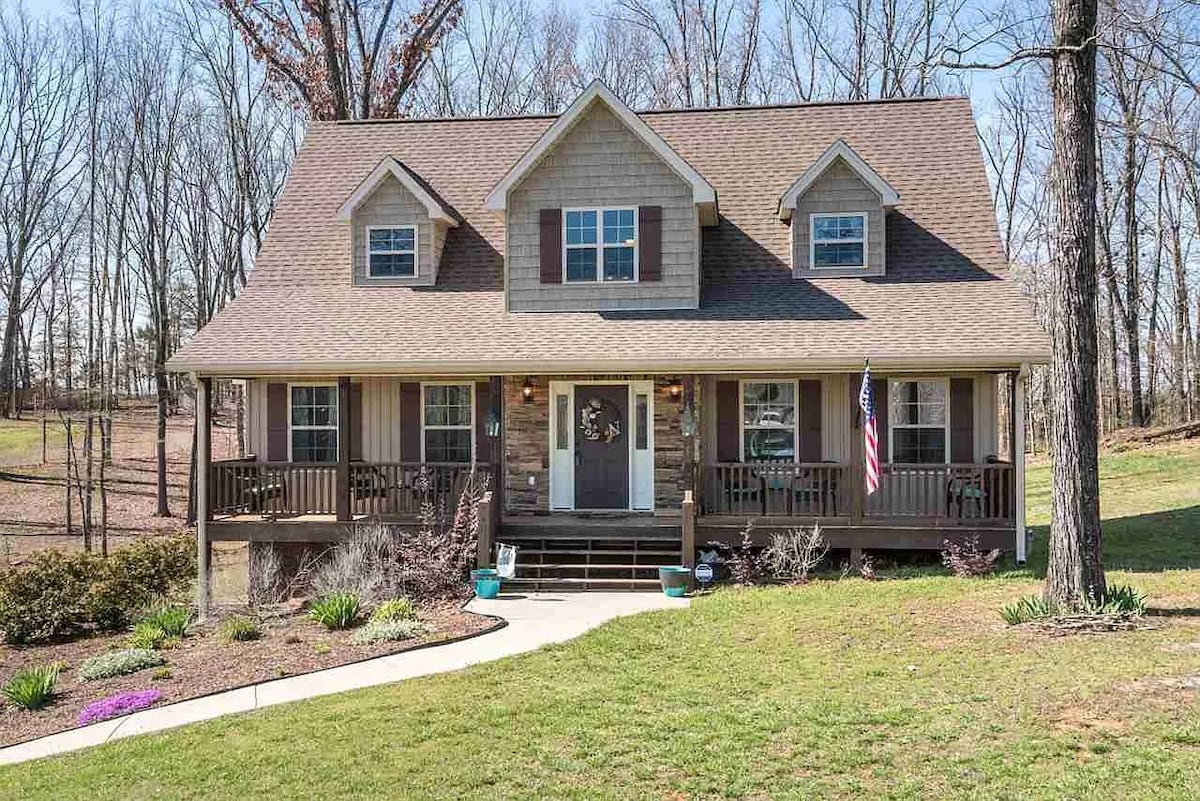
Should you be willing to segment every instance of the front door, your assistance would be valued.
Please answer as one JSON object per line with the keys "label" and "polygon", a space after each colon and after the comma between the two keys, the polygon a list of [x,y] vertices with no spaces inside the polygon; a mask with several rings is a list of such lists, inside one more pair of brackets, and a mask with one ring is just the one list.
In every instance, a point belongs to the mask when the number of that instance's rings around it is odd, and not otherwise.
{"label": "front door", "polygon": [[628,385],[579,384],[575,390],[574,416],[575,466],[574,475],[575,509],[629,509],[629,438],[631,427],[628,417]]}

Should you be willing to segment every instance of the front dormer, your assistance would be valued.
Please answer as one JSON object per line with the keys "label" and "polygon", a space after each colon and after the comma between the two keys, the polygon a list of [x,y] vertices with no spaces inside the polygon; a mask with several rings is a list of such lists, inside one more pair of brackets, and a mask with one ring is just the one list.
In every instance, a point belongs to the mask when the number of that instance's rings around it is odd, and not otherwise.
{"label": "front dormer", "polygon": [[780,200],[778,213],[781,220],[790,222],[793,275],[802,278],[855,277],[882,276],[886,274],[886,213],[900,201],[897,192],[843,140],[837,140],[788,189]]}
{"label": "front dormer", "polygon": [[484,207],[504,216],[506,231],[505,259],[507,308],[513,312],[695,309],[700,303],[700,227],[717,223],[716,195],[712,187],[654,131],[598,81],[557,118],[489,194]]}
{"label": "front dormer", "polygon": [[338,211],[338,218],[350,225],[350,263],[352,284],[364,286],[433,286],[436,282],[441,256],[448,230],[458,225],[458,218],[423,181],[396,159],[389,157],[383,159],[367,178],[363,180]]}

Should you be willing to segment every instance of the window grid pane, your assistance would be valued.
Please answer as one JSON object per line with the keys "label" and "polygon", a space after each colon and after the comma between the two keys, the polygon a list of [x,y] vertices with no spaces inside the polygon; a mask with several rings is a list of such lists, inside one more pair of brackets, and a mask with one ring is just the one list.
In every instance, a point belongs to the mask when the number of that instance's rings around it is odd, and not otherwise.
{"label": "window grid pane", "polygon": [[609,247],[604,249],[604,281],[634,281],[634,249],[622,247],[613,248]]}
{"label": "window grid pane", "polygon": [[632,209],[615,209],[603,211],[604,231],[604,244],[632,244],[634,239],[634,213]]}
{"label": "window grid pane", "polygon": [[793,460],[795,456],[795,385],[790,382],[747,382],[743,390],[743,454],[746,461],[777,460]]}
{"label": "window grid pane", "polygon": [[415,228],[409,227],[393,228],[371,229],[369,235],[370,251],[374,253],[399,252],[413,252],[415,245]]}
{"label": "window grid pane", "polygon": [[296,462],[336,462],[338,454],[337,407],[337,388],[330,386],[293,386],[291,390],[292,460]]}
{"label": "window grid pane", "polygon": [[814,264],[818,266],[862,266],[864,262],[864,246],[862,242],[856,243],[816,243],[813,247]]}
{"label": "window grid pane", "polygon": [[430,428],[425,431],[425,461],[432,463],[450,462],[455,463],[469,463],[471,459],[471,433],[470,429],[452,428]]}
{"label": "window grid pane", "polygon": [[401,254],[402,253],[388,254],[372,253],[370,257],[370,275],[378,277],[395,277],[414,276],[416,273],[415,254],[411,253]]}
{"label": "window grid pane", "polygon": [[596,281],[596,250],[592,248],[568,248],[566,255],[566,281]]}
{"label": "window grid pane", "polygon": [[426,426],[458,426],[469,427],[472,423],[472,402],[470,385],[427,385],[425,389],[425,406],[424,417]]}
{"label": "window grid pane", "polygon": [[813,222],[814,238],[817,242],[835,240],[862,240],[864,236],[864,217],[856,215],[848,216],[826,216],[816,217]]}
{"label": "window grid pane", "polygon": [[596,211],[567,211],[566,216],[566,245],[573,245],[596,244],[597,240],[596,222],[597,216]]}

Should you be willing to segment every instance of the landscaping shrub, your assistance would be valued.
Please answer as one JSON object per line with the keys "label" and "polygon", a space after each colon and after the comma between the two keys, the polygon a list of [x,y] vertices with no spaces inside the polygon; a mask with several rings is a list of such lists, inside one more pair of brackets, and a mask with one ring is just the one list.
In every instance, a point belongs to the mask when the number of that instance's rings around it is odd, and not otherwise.
{"label": "landscaping shrub", "polygon": [[1054,606],[1041,596],[1034,595],[1021,598],[1012,604],[1002,606],[1000,612],[1003,619],[1010,625],[1015,625],[1052,617],[1055,612]]}
{"label": "landscaping shrub", "polygon": [[147,605],[184,587],[194,578],[194,548],[187,537],[145,539],[119,549],[106,558],[83,552],[71,554],[50,550],[33,553],[22,566],[0,571],[0,630],[8,643],[38,642],[77,634],[88,629],[113,630],[125,627]]}
{"label": "landscaping shrub", "polygon": [[398,620],[372,620],[356,631],[351,636],[351,642],[357,645],[372,645],[380,642],[399,641],[413,638],[422,634],[426,631],[426,627],[417,621],[397,619]]}
{"label": "landscaping shrub", "polygon": [[58,664],[28,668],[17,672],[0,688],[0,693],[16,706],[28,710],[36,710],[45,705],[54,694],[60,671]]}
{"label": "landscaping shrub", "polygon": [[371,622],[398,621],[415,619],[416,615],[415,606],[410,598],[401,597],[387,600],[381,603],[374,611],[370,618]]}
{"label": "landscaping shrub", "polygon": [[751,536],[753,524],[749,521],[741,532],[740,544],[731,550],[725,561],[730,577],[736,585],[743,586],[753,585],[760,579],[763,571],[763,561],[762,556],[754,547]]}
{"label": "landscaping shrub", "polygon": [[810,529],[799,527],[774,533],[769,544],[762,554],[762,563],[775,578],[797,583],[807,582],[809,572],[816,568],[830,550],[817,524]]}
{"label": "landscaping shrub", "polygon": [[1130,585],[1118,585],[1108,587],[1105,603],[1091,607],[1091,611],[1096,614],[1125,615],[1143,616],[1146,612],[1147,606],[1147,598],[1145,594]]}
{"label": "landscaping shrub", "polygon": [[127,639],[128,646],[133,649],[160,650],[168,639],[167,633],[160,627],[152,622],[142,621],[135,625],[132,633]]}
{"label": "landscaping shrub", "polygon": [[1146,595],[1130,585],[1117,585],[1108,588],[1105,601],[1101,603],[1087,602],[1079,609],[1060,609],[1041,596],[1028,596],[1020,599],[1012,604],[1002,606],[1000,613],[1005,622],[1012,625],[1056,618],[1073,618],[1139,617],[1145,614],[1147,606]]}
{"label": "landscaping shrub", "polygon": [[180,605],[167,605],[154,610],[143,618],[141,623],[155,626],[162,630],[168,638],[183,638],[186,634],[192,618],[192,612],[189,607]]}
{"label": "landscaping shrub", "polygon": [[309,616],[331,630],[339,630],[348,628],[356,622],[359,616],[360,608],[360,600],[355,594],[347,592],[337,592],[315,599],[310,603]]}
{"label": "landscaping shrub", "polygon": [[259,639],[262,635],[261,628],[255,620],[245,616],[238,615],[227,618],[221,622],[218,628],[218,637],[224,642],[245,642]]}
{"label": "landscaping shrub", "polygon": [[78,725],[83,726],[145,709],[158,702],[162,697],[162,693],[154,688],[149,690],[125,692],[92,702],[85,706],[78,716]]}
{"label": "landscaping shrub", "polygon": [[135,673],[142,670],[163,665],[166,660],[159,652],[147,649],[123,649],[104,653],[88,659],[80,664],[78,671],[81,680],[88,681]]}
{"label": "landscaping shrub", "polygon": [[983,551],[979,548],[980,539],[977,534],[967,538],[960,544],[948,539],[944,541],[940,556],[943,563],[955,577],[982,577],[993,573],[1001,553],[999,549]]}

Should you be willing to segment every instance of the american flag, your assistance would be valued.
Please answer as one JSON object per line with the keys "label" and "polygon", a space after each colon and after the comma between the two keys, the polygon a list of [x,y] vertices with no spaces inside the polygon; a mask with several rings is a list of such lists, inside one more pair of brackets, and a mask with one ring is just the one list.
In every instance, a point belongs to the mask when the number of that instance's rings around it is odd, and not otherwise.
{"label": "american flag", "polygon": [[870,374],[869,359],[864,364],[859,400],[863,415],[864,456],[866,481],[866,491],[868,495],[873,494],[879,488],[879,468],[877,431],[874,396]]}

